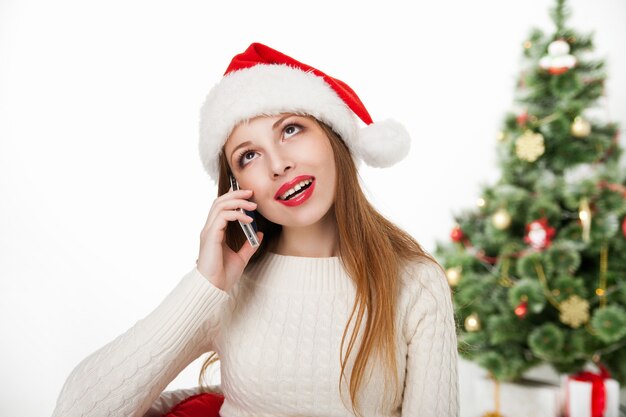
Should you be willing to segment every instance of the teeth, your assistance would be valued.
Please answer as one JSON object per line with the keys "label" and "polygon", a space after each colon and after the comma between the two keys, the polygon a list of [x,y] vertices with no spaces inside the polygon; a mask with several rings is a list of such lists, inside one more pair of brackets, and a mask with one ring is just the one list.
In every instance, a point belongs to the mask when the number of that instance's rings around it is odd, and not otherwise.
{"label": "teeth", "polygon": [[311,178],[306,180],[302,181],[294,186],[294,187],[285,192],[280,198],[283,200],[287,199],[290,196],[296,192],[300,190],[305,186],[311,183],[312,182]]}

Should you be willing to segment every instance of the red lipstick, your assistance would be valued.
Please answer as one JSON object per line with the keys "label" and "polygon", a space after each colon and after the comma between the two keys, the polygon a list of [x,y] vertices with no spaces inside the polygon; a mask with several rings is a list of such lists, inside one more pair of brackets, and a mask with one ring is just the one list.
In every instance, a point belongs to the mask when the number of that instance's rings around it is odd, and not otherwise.
{"label": "red lipstick", "polygon": [[[286,206],[292,207],[297,206],[305,202],[312,194],[315,187],[315,178],[309,175],[303,175],[297,177],[281,186],[275,195],[275,199],[279,202]],[[299,192],[293,197],[287,200],[280,199],[284,193],[293,188],[301,182],[307,180],[311,180],[309,187]]]}

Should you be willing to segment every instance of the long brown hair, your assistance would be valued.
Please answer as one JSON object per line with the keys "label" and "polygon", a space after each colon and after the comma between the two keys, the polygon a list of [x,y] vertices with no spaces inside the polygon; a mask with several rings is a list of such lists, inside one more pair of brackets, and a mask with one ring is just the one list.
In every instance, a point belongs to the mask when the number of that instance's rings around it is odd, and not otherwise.
{"label": "long brown hair", "polygon": [[[429,254],[407,233],[382,216],[368,201],[359,183],[358,171],[348,147],[329,126],[313,118],[327,134],[333,150],[336,169],[336,190],[333,209],[338,230],[339,254],[345,269],[355,284],[356,292],[353,308],[343,333],[340,352],[341,370],[341,380],[345,380],[348,358],[357,352],[349,379],[349,390],[353,411],[359,416],[357,396],[368,370],[368,359],[376,357],[384,364],[386,372],[386,387],[393,387],[392,392],[396,392],[399,384],[396,360],[396,344],[395,312],[399,288],[399,276],[402,266],[410,261],[427,260],[440,264]],[[251,259],[251,263],[259,259],[278,238],[282,227],[269,221],[257,212],[257,225],[264,233],[262,244]],[[234,250],[238,250],[246,239],[234,221],[229,223],[226,230],[226,243]],[[226,193],[230,186],[228,176],[229,166],[222,152],[220,156],[220,170],[218,184],[218,196]],[[217,360],[213,353],[203,364],[200,376],[200,384],[209,365]],[[352,323],[354,331],[348,334]]]}

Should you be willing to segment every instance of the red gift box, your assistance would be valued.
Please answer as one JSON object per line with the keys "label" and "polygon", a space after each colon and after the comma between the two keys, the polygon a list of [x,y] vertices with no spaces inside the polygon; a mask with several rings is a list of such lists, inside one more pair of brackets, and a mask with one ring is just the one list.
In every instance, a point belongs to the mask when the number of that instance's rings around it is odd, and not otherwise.
{"label": "red gift box", "polygon": [[567,376],[564,385],[564,412],[566,417],[619,417],[619,383],[615,380],[610,378],[610,375],[605,368],[600,367],[599,371],[595,372],[591,371],[582,371],[578,373]]}

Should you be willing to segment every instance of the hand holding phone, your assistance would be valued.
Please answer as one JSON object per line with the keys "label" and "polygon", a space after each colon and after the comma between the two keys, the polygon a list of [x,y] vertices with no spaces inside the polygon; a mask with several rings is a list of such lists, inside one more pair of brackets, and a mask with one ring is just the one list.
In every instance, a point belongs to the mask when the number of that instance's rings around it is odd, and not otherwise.
{"label": "hand holding phone", "polygon": [[[256,234],[257,230],[256,220],[251,223],[245,223],[241,221],[238,221],[247,239],[252,247],[256,247],[260,245]],[[240,189],[237,181],[231,173],[230,180],[233,191],[239,190]],[[244,212],[249,216],[254,219],[255,215],[253,211],[244,210],[240,208],[239,211]]]}
{"label": "hand holding phone", "polygon": [[[214,200],[208,213],[206,222],[200,234],[200,244],[196,267],[199,273],[216,287],[228,293],[238,282],[251,258],[258,249],[263,238],[263,234],[260,230],[257,237],[248,215],[254,216],[254,211],[257,206],[254,202],[247,201],[254,193],[250,190],[239,190],[224,193]],[[230,223],[235,220],[239,221],[244,233],[247,229],[250,233],[245,233],[251,244],[245,244],[235,250],[228,245],[224,235]],[[236,182],[231,179],[234,190],[238,188]],[[250,212],[241,209],[251,210]]]}

